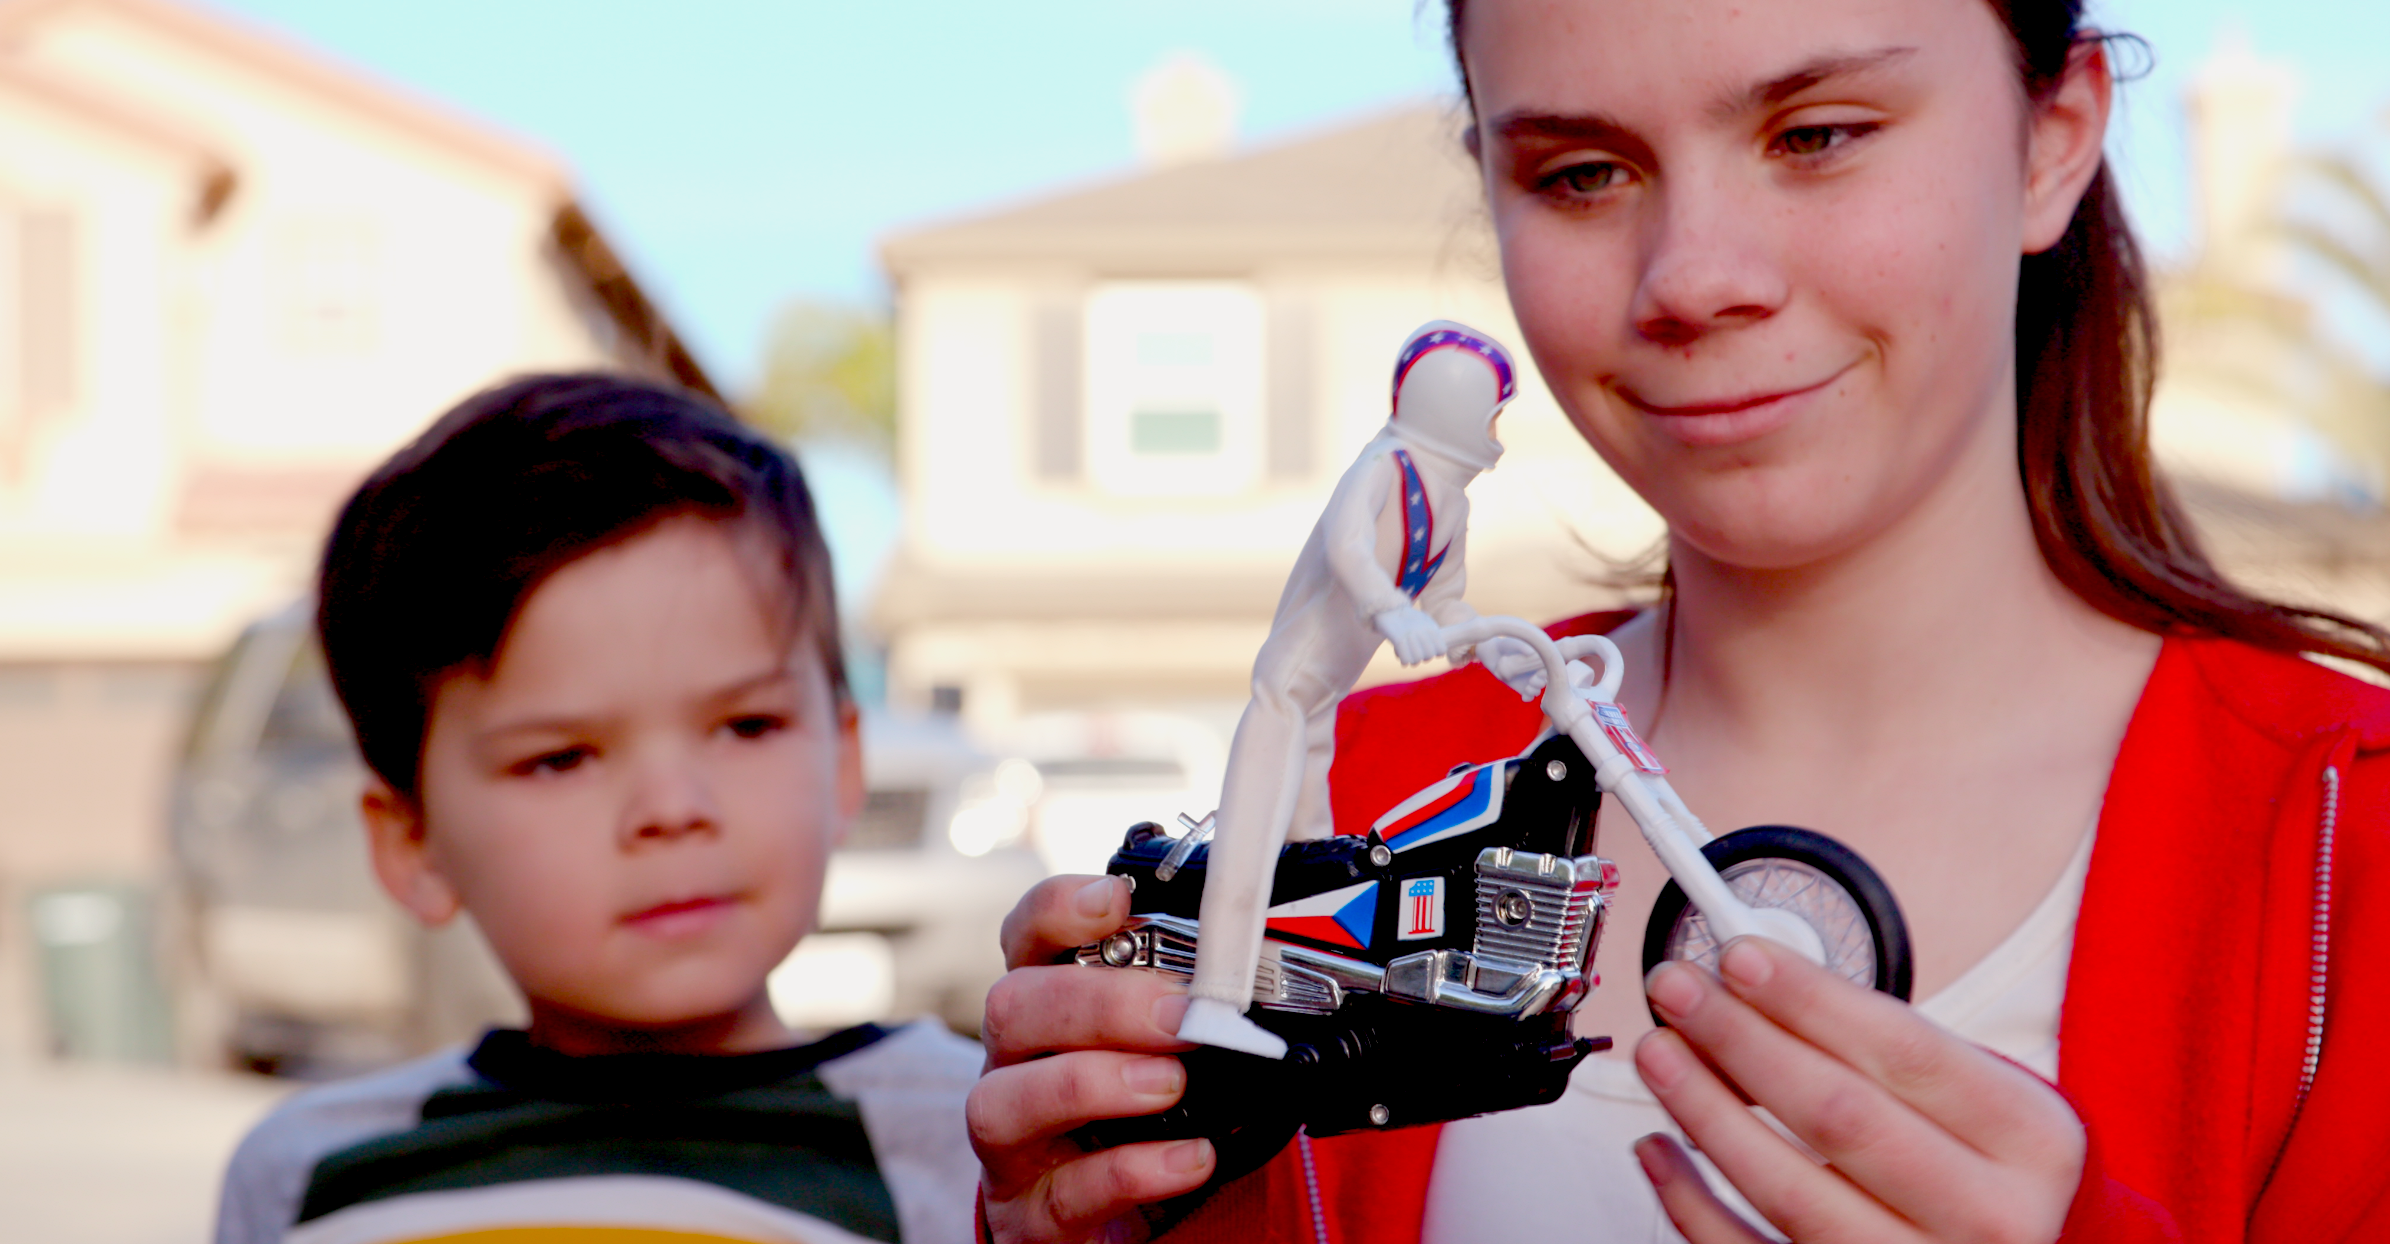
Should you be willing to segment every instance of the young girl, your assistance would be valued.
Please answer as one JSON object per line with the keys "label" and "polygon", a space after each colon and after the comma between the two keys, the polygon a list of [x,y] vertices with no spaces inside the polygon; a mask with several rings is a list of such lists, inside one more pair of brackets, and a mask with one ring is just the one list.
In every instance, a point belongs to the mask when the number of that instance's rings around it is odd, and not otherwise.
{"label": "young girl", "polygon": [[[2298,657],[2305,651],[2390,667],[2379,631],[2249,598],[2217,577],[2151,468],[2144,424],[2154,328],[2136,255],[2102,159],[2111,69],[2076,0],[1447,0],[1489,206],[1525,345],[1580,433],[1669,523],[1670,588],[1657,609],[1564,622],[1556,631],[1609,630],[1630,663],[1622,701],[1708,824],[1799,823],[1841,837],[1881,869],[1907,910],[1918,955],[1914,1009],[1835,980],[1765,941],[1730,945],[1718,974],[1664,964],[1635,992],[1639,932],[1664,873],[1625,821],[1605,810],[1598,843],[1627,876],[1580,1029],[1616,1036],[1622,1058],[1589,1062],[1560,1103],[1441,1128],[1307,1143],[1211,1199],[1179,1232],[1306,1240],[1651,1238],[1660,1212],[1696,1242],[1758,1239],[1761,1220],[1794,1239],[2371,1239],[2389,1231],[2390,1073],[2367,1055],[2383,1025],[2377,871],[2390,861],[2390,696]],[[1117,881],[1076,879],[1032,892],[1006,929],[1014,971],[989,999],[990,1071],[973,1095],[986,1224],[997,1238],[1083,1238],[1207,1177],[1212,1156],[1201,1141],[1082,1153],[1060,1137],[1082,1120],[1161,1109],[1184,1078],[1166,1053],[1180,1002],[1153,976],[1038,965],[1117,926],[1127,905]],[[1451,764],[1521,746],[1536,720],[1479,670],[1348,700],[1332,779],[1341,823],[1362,823]]]}

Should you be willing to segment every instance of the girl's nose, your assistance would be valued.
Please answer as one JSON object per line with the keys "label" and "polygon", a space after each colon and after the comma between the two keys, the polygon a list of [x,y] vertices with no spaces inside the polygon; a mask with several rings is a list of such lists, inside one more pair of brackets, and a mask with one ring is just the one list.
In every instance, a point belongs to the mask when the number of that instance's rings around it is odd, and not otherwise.
{"label": "girl's nose", "polygon": [[1685,347],[1710,334],[1763,321],[1782,308],[1790,293],[1784,270],[1772,248],[1757,204],[1736,194],[1726,178],[1704,177],[1673,180],[1655,198],[1632,314],[1638,334],[1667,347]]}

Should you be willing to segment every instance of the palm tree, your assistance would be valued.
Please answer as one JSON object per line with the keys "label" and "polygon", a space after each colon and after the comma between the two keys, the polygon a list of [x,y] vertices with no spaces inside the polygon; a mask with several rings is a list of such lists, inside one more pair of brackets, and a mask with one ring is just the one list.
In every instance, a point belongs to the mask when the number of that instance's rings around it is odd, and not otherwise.
{"label": "palm tree", "polygon": [[885,314],[853,307],[799,301],[785,308],[776,319],[767,349],[764,377],[757,391],[740,409],[751,421],[784,437],[859,442],[885,454],[893,447],[895,411],[895,365],[893,331]]}

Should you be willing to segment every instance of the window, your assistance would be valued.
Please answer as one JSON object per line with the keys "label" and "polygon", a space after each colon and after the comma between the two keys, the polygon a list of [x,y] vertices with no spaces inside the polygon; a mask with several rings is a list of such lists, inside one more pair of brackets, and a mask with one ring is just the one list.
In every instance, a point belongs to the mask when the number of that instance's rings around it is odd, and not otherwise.
{"label": "window", "polygon": [[285,341],[295,353],[353,353],[371,349],[376,342],[380,278],[379,248],[376,231],[369,222],[335,218],[290,221],[278,240],[276,260]]}
{"label": "window", "polygon": [[1086,465],[1096,486],[1123,495],[1226,495],[1248,490],[1260,479],[1262,461],[1262,302],[1251,286],[1229,281],[1116,282],[1096,288],[1086,309]]}
{"label": "window", "polygon": [[76,220],[70,213],[58,210],[15,210],[0,201],[0,444],[21,450],[23,433],[34,423],[69,406],[75,398],[76,338]]}

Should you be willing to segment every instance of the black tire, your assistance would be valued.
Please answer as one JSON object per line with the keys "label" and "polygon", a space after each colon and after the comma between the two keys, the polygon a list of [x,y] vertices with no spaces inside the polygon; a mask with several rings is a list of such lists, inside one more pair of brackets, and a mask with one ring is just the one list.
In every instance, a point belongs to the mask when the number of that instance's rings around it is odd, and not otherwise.
{"label": "black tire", "polygon": [[[1827,901],[1841,905],[1865,922],[1864,939],[1847,926],[1831,930],[1809,919],[1829,945],[1830,965],[1847,978],[1907,1001],[1912,990],[1913,956],[1906,924],[1890,888],[1856,852],[1824,834],[1796,827],[1771,825],[1746,828],[1717,837],[1703,848],[1704,856],[1730,884],[1767,886],[1782,876],[1801,882],[1828,882]],[[1686,941],[1698,946],[1707,930],[1676,880],[1671,879],[1662,890],[1647,924],[1642,950],[1645,974],[1669,957],[1688,957],[1715,970],[1716,946],[1685,956]],[[1766,901],[1772,895],[1741,893],[1741,897],[1760,906],[1786,908],[1811,918],[1792,903]],[[1814,886],[1777,898],[1816,894]],[[1766,870],[1769,861],[1792,867]]]}

